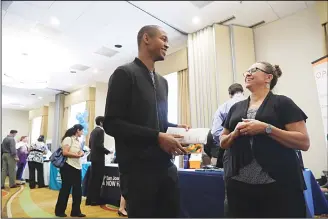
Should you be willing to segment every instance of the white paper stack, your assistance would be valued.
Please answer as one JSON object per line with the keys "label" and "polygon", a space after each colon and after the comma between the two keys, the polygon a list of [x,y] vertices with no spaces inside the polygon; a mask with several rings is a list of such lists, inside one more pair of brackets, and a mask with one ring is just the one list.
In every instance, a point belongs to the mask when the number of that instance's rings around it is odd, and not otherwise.
{"label": "white paper stack", "polygon": [[167,131],[168,134],[175,134],[183,136],[183,138],[179,141],[183,144],[206,144],[207,142],[207,136],[209,132],[210,129],[206,128],[198,128],[190,129],[187,131],[183,128],[179,128],[169,127]]}

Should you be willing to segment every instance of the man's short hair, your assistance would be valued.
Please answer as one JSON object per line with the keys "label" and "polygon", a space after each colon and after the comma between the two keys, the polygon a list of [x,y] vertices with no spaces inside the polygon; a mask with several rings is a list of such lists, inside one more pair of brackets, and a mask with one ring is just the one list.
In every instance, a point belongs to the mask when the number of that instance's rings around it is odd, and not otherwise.
{"label": "man's short hair", "polygon": [[96,125],[100,126],[100,123],[104,123],[104,116],[97,116],[95,119]]}
{"label": "man's short hair", "polygon": [[10,134],[15,134],[19,132],[16,130],[12,130],[11,129]]}
{"label": "man's short hair", "polygon": [[230,85],[228,89],[229,95],[233,96],[234,94],[239,93],[243,93],[244,90],[243,89],[242,85],[238,83],[235,83],[231,85],[231,87]]}
{"label": "man's short hair", "polygon": [[143,27],[139,30],[137,37],[138,48],[139,47],[140,47],[142,40],[144,34],[146,33],[151,37],[152,37],[156,35],[156,31],[160,29],[160,27],[156,25],[147,25]]}

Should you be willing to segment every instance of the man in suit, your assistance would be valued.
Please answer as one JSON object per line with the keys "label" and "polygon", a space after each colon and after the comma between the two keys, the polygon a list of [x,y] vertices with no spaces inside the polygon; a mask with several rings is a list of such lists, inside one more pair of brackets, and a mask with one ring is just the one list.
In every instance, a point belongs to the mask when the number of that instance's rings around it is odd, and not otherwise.
{"label": "man in suit", "polygon": [[5,183],[6,177],[7,179],[7,173],[9,176],[9,184],[10,188],[15,188],[17,187],[16,180],[16,164],[18,160],[16,148],[16,142],[15,137],[17,133],[17,130],[11,130],[9,136],[5,137],[2,143],[2,149],[1,147],[2,157],[2,172],[1,189],[4,189]]}
{"label": "man in suit", "polygon": [[101,201],[100,195],[101,187],[103,179],[105,167],[105,155],[111,152],[104,147],[104,132],[103,128],[104,116],[98,116],[95,120],[97,127],[90,133],[89,146],[91,150],[90,158],[91,162],[91,175],[90,180],[88,184],[88,193],[86,203],[88,205],[99,205],[103,204]]}
{"label": "man in suit", "polygon": [[185,150],[176,138],[182,136],[176,136],[165,133],[169,127],[182,127],[188,129],[188,125],[178,125],[169,123],[167,118],[168,110],[168,84],[165,78],[155,72],[154,66],[156,61],[164,60],[168,47],[168,37],[161,27],[153,25],[143,26],[139,31],[137,36],[138,48],[138,57],[132,62],[117,68],[111,76],[109,80],[105,111],[105,117],[104,126],[105,132],[115,138],[116,155],[121,175],[120,180],[122,195],[127,201],[129,217],[160,218],[178,217],[179,211],[179,194],[177,170],[172,161],[172,156],[186,154]]}

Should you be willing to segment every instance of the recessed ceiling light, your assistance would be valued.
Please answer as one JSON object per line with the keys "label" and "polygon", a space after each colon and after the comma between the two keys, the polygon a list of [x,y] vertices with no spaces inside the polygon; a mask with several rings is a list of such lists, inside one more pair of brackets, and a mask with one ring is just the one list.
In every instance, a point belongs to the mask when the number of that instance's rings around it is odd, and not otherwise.
{"label": "recessed ceiling light", "polygon": [[60,22],[58,18],[53,16],[53,17],[50,18],[50,20],[51,24],[55,26],[59,26],[60,24]]}
{"label": "recessed ceiling light", "polygon": [[200,22],[200,18],[197,16],[195,16],[192,20],[193,24],[199,24]]}
{"label": "recessed ceiling light", "polygon": [[37,98],[40,99],[40,100],[44,98],[40,96]]}
{"label": "recessed ceiling light", "polygon": [[98,69],[94,69],[93,73],[94,71],[94,73],[98,73]]}
{"label": "recessed ceiling light", "polygon": [[115,47],[118,48],[122,48],[122,45],[118,44],[116,44]]}

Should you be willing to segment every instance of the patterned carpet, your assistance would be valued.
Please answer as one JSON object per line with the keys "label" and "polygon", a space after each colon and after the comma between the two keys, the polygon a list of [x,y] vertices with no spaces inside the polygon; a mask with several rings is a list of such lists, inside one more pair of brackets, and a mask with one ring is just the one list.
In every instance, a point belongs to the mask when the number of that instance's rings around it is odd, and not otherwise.
{"label": "patterned carpet", "polygon": [[[17,188],[9,189],[7,186],[2,192],[2,207],[1,218],[51,218],[55,217],[54,212],[56,202],[58,195],[58,191],[54,191],[47,188],[43,188],[30,190],[27,184],[21,186]],[[87,218],[118,218],[117,209],[119,209],[115,206],[108,205],[102,206],[85,206],[85,198],[82,199],[81,209],[83,213],[87,215]],[[70,214],[71,206],[72,201],[70,196],[66,213],[68,215]]]}

